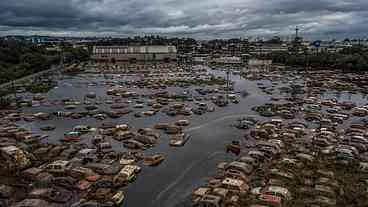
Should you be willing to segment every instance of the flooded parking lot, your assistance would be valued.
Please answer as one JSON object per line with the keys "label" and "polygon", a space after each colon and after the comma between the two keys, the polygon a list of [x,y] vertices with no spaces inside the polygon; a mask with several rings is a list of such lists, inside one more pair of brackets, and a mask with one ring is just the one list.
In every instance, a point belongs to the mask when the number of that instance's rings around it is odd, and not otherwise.
{"label": "flooded parking lot", "polygon": [[[179,70],[170,65],[159,73],[157,72],[128,74],[121,72],[103,74],[98,71],[73,75],[61,75],[57,81],[57,86],[44,95],[20,94],[23,98],[23,107],[11,113],[4,113],[4,120],[11,120],[19,128],[41,135],[48,134],[40,142],[44,144],[34,145],[35,141],[27,143],[22,135],[16,142],[20,147],[33,153],[38,149],[49,145],[56,146],[62,144],[69,147],[76,145],[81,149],[97,149],[102,158],[84,163],[73,155],[66,153],[41,161],[40,157],[32,158],[40,165],[32,167],[43,169],[41,165],[49,164],[53,160],[74,159],[73,166],[81,166],[88,168],[90,163],[108,163],[112,165],[127,154],[134,153],[134,163],[142,169],[134,181],[107,191],[113,194],[121,190],[124,192],[124,201],[116,205],[125,206],[192,206],[192,192],[197,188],[205,185],[215,177],[227,178],[226,173],[218,174],[218,164],[222,162],[231,162],[255,148],[260,140],[266,141],[271,138],[283,141],[283,146],[276,152],[271,153],[271,157],[266,166],[277,166],[278,159],[291,154],[292,147],[284,146],[293,143],[283,139],[287,126],[297,121],[305,123],[306,133],[297,138],[310,141],[307,137],[320,130],[322,121],[327,123],[322,125],[329,130],[339,130],[338,126],[348,128],[358,118],[349,114],[354,107],[366,104],[366,96],[352,88],[344,90],[336,90],[335,85],[325,80],[326,84],[318,89],[313,86],[313,75],[299,74],[295,72],[251,72],[243,74],[230,74],[232,90],[226,88],[226,70],[219,67],[213,69],[203,66],[195,66],[189,69]],[[181,148],[170,146],[171,135],[167,130],[152,129],[159,123],[167,123],[173,125],[180,120],[185,120],[189,122],[180,128],[180,133],[190,136]],[[79,195],[75,202],[81,198],[104,201],[111,198],[97,199],[92,188],[85,191],[78,189]],[[281,125],[273,123],[271,132],[266,130],[267,135],[261,136],[261,131],[251,134],[251,130],[261,130],[269,120],[281,118]],[[242,123],[239,128],[248,128],[244,130],[233,127],[240,118],[252,116],[257,120],[257,125],[253,126]],[[164,159],[154,167],[145,165],[141,160],[147,161],[150,155],[160,155]],[[117,132],[139,132],[122,141],[117,138]],[[82,132],[75,137],[65,132],[76,132],[75,126],[86,126],[88,132]],[[96,135],[103,135],[103,143],[109,143],[111,147],[93,144]],[[226,153],[226,146],[235,141],[235,148],[239,147],[239,153]],[[331,140],[340,138],[331,137],[325,147],[342,144]],[[119,130],[117,125],[127,124],[130,130]],[[153,143],[148,143],[154,132],[159,132]],[[249,183],[250,188],[269,186]],[[356,109],[358,114],[368,115],[368,111]],[[307,154],[317,157],[313,147]],[[349,103],[354,104],[349,110],[342,108]],[[127,147],[133,144],[143,143],[141,147]],[[56,128],[49,131],[41,130],[45,127]],[[60,205],[69,206],[69,202],[59,202]],[[117,175],[105,175],[107,180]],[[335,115],[322,117],[322,113]],[[31,122],[23,117],[33,117]],[[61,176],[76,177],[66,173]],[[105,132],[113,127],[113,133]],[[20,198],[28,198],[27,192]],[[22,142],[34,147],[27,148]],[[59,177],[55,173],[49,172],[54,177]],[[345,118],[337,113],[347,114]],[[138,130],[149,128],[148,132]],[[97,189],[105,189],[110,187],[97,187]],[[288,191],[296,191],[291,186]],[[4,128],[9,123],[3,122]],[[223,195],[224,201],[229,198]],[[201,205],[202,200],[195,204]],[[94,182],[88,181],[92,186]]]}
{"label": "flooded parking lot", "polygon": [[[163,137],[156,146],[147,152],[156,152],[163,153],[166,159],[162,164],[152,169],[143,169],[137,180],[126,188],[127,196],[124,206],[172,206],[178,205],[190,195],[193,188],[197,186],[203,179],[214,174],[217,162],[232,158],[231,154],[227,154],[224,150],[224,146],[233,139],[237,137],[241,139],[241,135],[231,127],[232,122],[243,115],[254,114],[250,109],[260,103],[265,103],[267,99],[259,95],[259,90],[254,82],[248,81],[243,79],[239,76],[230,76],[235,83],[235,89],[239,91],[246,89],[251,95],[241,99],[239,104],[224,108],[218,108],[215,112],[202,115],[194,115],[190,117],[191,125],[183,131],[190,133],[192,138],[183,148],[176,149],[169,147],[167,137]],[[83,75],[80,77],[66,77],[58,82],[58,86],[47,94],[47,98],[50,102],[57,101],[62,97],[83,101],[82,97],[89,91],[96,92],[97,100],[101,100],[102,104],[98,108],[107,109],[110,105],[102,103],[110,97],[105,93],[109,87],[105,83],[112,80],[107,80],[101,75],[91,75],[90,77]],[[97,127],[102,123],[92,118],[86,118],[77,120],[69,119],[58,118],[47,121],[38,121],[30,123],[22,123],[22,126],[33,131],[38,131],[40,127],[51,124],[57,126],[55,130],[49,133],[49,138],[45,141],[49,143],[58,143],[64,132],[73,129],[74,126],[81,125],[88,125],[93,127]],[[173,123],[179,120],[187,117],[181,116],[170,117],[165,114],[161,113],[151,117],[135,118],[133,112],[118,119],[107,119],[102,122],[126,123],[137,129],[146,127],[150,127],[159,122],[164,122]],[[31,112],[35,113],[41,111],[51,113],[60,110],[65,106],[55,105],[25,108],[24,112]],[[168,90],[180,93],[189,90],[191,94],[196,94],[194,89],[199,87],[194,86],[187,89],[183,89],[175,87],[169,87]],[[120,151],[125,151],[125,147],[111,139],[113,143],[113,148]],[[226,77],[225,72],[217,71],[208,71],[219,76]],[[143,90],[137,89],[137,91],[149,93],[153,90]],[[110,76],[115,80],[120,80],[120,77]],[[76,111],[84,107],[81,105]],[[140,110],[145,111],[146,107]],[[92,85],[89,83],[97,83]]]}

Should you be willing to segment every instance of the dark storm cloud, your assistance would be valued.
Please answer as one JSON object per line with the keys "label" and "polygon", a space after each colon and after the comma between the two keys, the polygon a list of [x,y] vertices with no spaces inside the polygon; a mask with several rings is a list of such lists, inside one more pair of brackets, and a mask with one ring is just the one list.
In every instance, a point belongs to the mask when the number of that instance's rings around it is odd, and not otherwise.
{"label": "dark storm cloud", "polygon": [[0,0],[0,35],[17,34],[81,35],[116,36],[150,34],[158,34],[191,36],[199,38],[221,38],[250,36],[257,37],[277,35],[286,36],[292,34],[294,28],[298,25],[302,30],[305,36],[313,37],[348,36],[364,36],[368,28],[366,20],[368,16],[368,0],[312,0],[308,1],[294,0],[269,0],[265,1],[251,0],[127,0]]}

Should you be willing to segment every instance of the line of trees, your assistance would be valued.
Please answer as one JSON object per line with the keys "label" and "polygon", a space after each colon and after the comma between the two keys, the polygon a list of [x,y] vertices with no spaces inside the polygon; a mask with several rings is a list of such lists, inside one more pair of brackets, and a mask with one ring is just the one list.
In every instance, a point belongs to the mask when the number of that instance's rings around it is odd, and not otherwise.
{"label": "line of trees", "polygon": [[46,49],[33,44],[27,42],[10,40],[0,40],[0,83],[4,83],[24,76],[44,70],[49,68],[53,64],[58,61],[58,56],[48,55]]}
{"label": "line of trees", "polygon": [[290,66],[303,67],[320,68],[324,68],[339,69],[346,71],[368,71],[368,48],[361,46],[354,46],[352,47],[343,49],[343,50],[337,53],[331,53],[325,52],[309,54],[308,53],[298,54],[286,52],[277,52],[267,55],[262,58],[272,59],[274,63],[278,63],[283,64]]}
{"label": "line of trees", "polygon": [[64,56],[64,62],[68,63],[81,62],[88,61],[90,57],[90,52],[82,47],[73,48],[71,45],[63,45],[62,48]]}
{"label": "line of trees", "polygon": [[[57,52],[50,52],[46,50],[46,46],[41,46],[25,41],[10,40],[0,39],[0,84],[8,82],[25,76],[45,70],[50,68],[54,64],[58,64],[60,61],[60,54]],[[64,57],[64,62],[76,62],[87,61],[89,58],[89,52],[82,48],[74,48],[70,45],[60,45],[63,51]]]}

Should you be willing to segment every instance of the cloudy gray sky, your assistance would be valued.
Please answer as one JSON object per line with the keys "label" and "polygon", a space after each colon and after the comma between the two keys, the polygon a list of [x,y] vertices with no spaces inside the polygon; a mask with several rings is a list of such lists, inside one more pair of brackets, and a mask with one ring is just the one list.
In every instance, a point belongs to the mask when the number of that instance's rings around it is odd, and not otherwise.
{"label": "cloudy gray sky", "polygon": [[170,36],[181,36],[192,37],[201,39],[243,37],[266,37],[276,35],[287,37],[291,35],[295,26],[300,26],[302,35],[310,39],[317,38],[328,39],[350,37],[365,38],[368,30],[368,0],[0,0],[0,35],[25,34],[76,36],[122,36],[160,34]]}

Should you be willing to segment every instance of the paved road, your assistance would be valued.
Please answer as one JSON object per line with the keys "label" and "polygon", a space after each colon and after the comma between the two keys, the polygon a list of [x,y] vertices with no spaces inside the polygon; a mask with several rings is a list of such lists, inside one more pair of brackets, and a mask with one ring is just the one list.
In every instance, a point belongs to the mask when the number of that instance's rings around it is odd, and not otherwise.
{"label": "paved road", "polygon": [[9,87],[13,84],[17,84],[21,82],[26,80],[35,78],[51,72],[62,71],[66,69],[61,66],[54,66],[47,70],[46,70],[26,76],[16,80],[2,84],[0,85],[0,89],[3,89]]}

